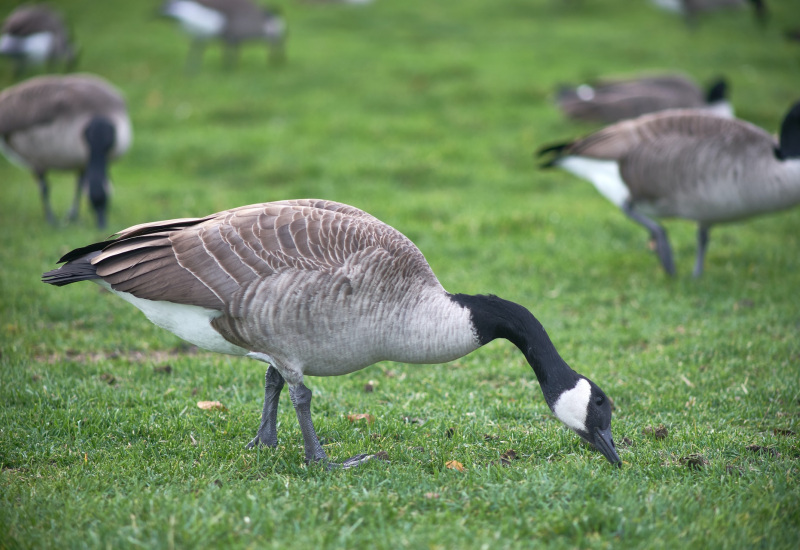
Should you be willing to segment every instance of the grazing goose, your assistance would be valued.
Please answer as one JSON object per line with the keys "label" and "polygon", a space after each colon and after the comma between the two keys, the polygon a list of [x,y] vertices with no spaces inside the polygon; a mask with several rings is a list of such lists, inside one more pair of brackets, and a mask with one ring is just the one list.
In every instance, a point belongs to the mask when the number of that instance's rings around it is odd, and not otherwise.
{"label": "grazing goose", "polygon": [[745,7],[748,3],[752,5],[757,20],[762,24],[766,21],[767,13],[766,5],[764,0],[652,0],[653,4],[665,10],[681,14],[691,23],[701,14],[725,9]]}
{"label": "grazing goose", "polygon": [[[370,215],[351,206],[328,201],[308,199],[257,204],[224,211],[203,218],[170,220],[133,226],[120,232],[117,238],[76,249],[60,259],[66,265],[42,275],[44,282],[60,286],[83,280],[92,280],[139,308],[153,322],[205,350],[244,356],[268,363],[262,423],[249,446],[277,446],[276,419],[279,394],[286,382],[302,432],[306,462],[328,461],[314,429],[310,413],[311,391],[304,384],[304,376],[341,376],[384,360],[412,363],[438,363],[454,360],[497,338],[507,338],[521,350],[536,374],[546,401],[557,418],[602,452],[611,463],[620,463],[611,435],[611,406],[601,388],[571,369],[558,353],[541,324],[526,308],[494,296],[450,294],[444,290],[418,248],[404,235]],[[340,464],[347,468],[369,458],[360,454]]]}
{"label": "grazing goose", "polygon": [[50,205],[46,172],[51,169],[64,170],[79,170],[75,197],[69,215],[70,221],[77,218],[82,190],[86,187],[100,227],[105,227],[108,196],[107,162],[126,152],[132,140],[131,127],[124,100],[117,90],[104,80],[92,75],[38,76],[0,92],[0,149],[7,158],[33,172],[39,184],[45,216],[52,225],[57,222]]}
{"label": "grazing goose", "polygon": [[713,83],[706,94],[695,82],[685,76],[667,74],[632,79],[603,81],[590,85],[582,85],[575,88],[563,88],[558,92],[557,103],[566,116],[572,119],[608,123],[637,117],[648,113],[677,108],[699,108],[730,119],[733,115],[733,110],[727,98],[727,82],[722,78]]}
{"label": "grazing goose", "polygon": [[64,62],[68,68],[75,63],[75,51],[70,42],[66,27],[60,15],[45,5],[29,5],[17,8],[6,18],[0,31],[0,54],[15,59],[15,75],[19,76],[23,73],[27,64],[40,65],[46,63]]}
{"label": "grazing goose", "polygon": [[722,118],[691,110],[666,111],[615,124],[574,142],[542,149],[539,153],[554,155],[543,167],[558,166],[592,182],[600,193],[620,208],[633,220],[647,228],[654,240],[662,266],[669,275],[675,274],[672,255],[666,231],[650,217],[682,217],[698,222],[698,250],[693,274],[696,278],[702,274],[710,227],[715,224],[734,221],[760,214],[786,209],[800,202],[800,101],[789,110],[782,123],[779,143],[766,131],[742,120]]}
{"label": "grazing goose", "polygon": [[231,67],[235,62],[239,44],[244,41],[253,40],[265,40],[269,47],[270,59],[274,61],[283,61],[285,57],[286,24],[284,20],[277,12],[259,7],[250,0],[169,0],[162,5],[162,14],[177,20],[184,31],[191,35],[193,39],[186,67],[191,67],[199,64],[206,42],[213,38],[220,38],[226,45],[226,64]]}

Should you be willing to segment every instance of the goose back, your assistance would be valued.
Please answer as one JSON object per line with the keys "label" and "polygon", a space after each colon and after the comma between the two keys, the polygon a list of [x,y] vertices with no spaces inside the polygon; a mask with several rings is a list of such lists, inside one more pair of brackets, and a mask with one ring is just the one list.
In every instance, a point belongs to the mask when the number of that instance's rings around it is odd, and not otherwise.
{"label": "goose back", "polygon": [[[724,98],[710,100],[699,86],[686,76],[678,74],[663,74],[630,79],[610,80],[601,80],[590,85],[583,85],[576,88],[564,88],[559,92],[557,101],[560,108],[571,119],[609,123],[635,118],[645,114],[672,109],[706,109],[715,114],[728,117],[732,116],[730,105]],[[723,96],[726,87],[723,80],[715,85]]]}
{"label": "goose back", "polygon": [[418,248],[401,233],[359,209],[330,201],[297,200],[251,205],[192,220],[175,220],[135,226],[120,233],[116,240],[99,244],[97,250],[82,249],[77,255],[89,254],[97,276],[114,290],[140,299],[193,306],[218,312],[211,324],[227,341],[243,349],[263,353],[310,375],[339,375],[385,359],[408,362],[444,362],[463,355],[479,347],[467,310],[449,298]]}

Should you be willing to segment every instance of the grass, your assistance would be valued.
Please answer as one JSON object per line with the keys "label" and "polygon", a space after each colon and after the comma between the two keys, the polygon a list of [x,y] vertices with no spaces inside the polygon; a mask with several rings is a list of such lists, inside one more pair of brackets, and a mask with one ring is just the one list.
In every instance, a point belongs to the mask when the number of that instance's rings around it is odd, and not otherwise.
{"label": "grass", "polygon": [[[248,203],[303,197],[329,198],[359,206],[401,230],[420,246],[447,290],[496,294],[531,307],[570,364],[597,382],[616,402],[613,430],[625,465],[618,471],[553,419],[523,358],[509,342],[496,342],[454,363],[429,367],[383,363],[346,377],[310,380],[316,426],[332,459],[385,450],[390,460],[334,473],[304,466],[299,428],[286,396],[280,408],[278,449],[245,451],[259,423],[264,368],[255,362],[199,352],[149,323],[136,310],[87,283],[59,289],[38,282],[63,252],[102,238],[85,210],[79,223],[56,230],[44,225],[33,178],[7,163],[0,163],[3,197],[0,201],[0,400],[0,548],[172,547],[527,548],[621,547],[796,548],[800,538],[800,456],[799,213],[797,209],[713,230],[704,279],[691,280],[695,228],[683,221],[668,221],[680,275],[669,281],[646,246],[646,235],[586,184],[563,173],[538,171],[532,152],[543,144],[581,135],[593,127],[566,122],[551,104],[557,84],[648,69],[682,70],[705,82],[725,73],[738,115],[774,132],[796,95],[800,48],[783,40],[782,29],[800,25],[793,2],[773,0],[771,23],[760,30],[745,11],[705,17],[695,29],[641,1],[380,2],[361,8],[283,2],[292,30],[286,66],[267,66],[263,48],[246,47],[237,70],[222,70],[218,48],[208,50],[201,73],[182,73],[187,43],[170,24],[153,19],[149,3],[60,1],[82,45],[81,69],[104,75],[125,91],[135,128],[134,147],[113,169],[115,192],[109,219],[113,230],[148,220],[200,215]],[[53,208],[66,213],[73,187],[72,174],[53,174]],[[197,400],[221,400],[225,411],[200,411]],[[347,414],[370,413],[376,422],[348,422]],[[499,457],[511,449],[518,457],[502,467]],[[0,80],[11,85],[11,67],[2,65]],[[465,465],[464,473],[445,467],[452,459]]]}

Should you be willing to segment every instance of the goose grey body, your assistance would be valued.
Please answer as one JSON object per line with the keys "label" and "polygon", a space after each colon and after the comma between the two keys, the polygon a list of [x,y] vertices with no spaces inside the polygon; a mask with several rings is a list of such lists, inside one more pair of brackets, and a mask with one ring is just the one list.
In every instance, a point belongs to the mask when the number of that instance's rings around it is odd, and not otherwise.
{"label": "goose grey body", "polygon": [[[44,275],[44,281],[58,286],[92,279],[142,310],[151,321],[202,347],[217,352],[247,356],[269,363],[261,427],[250,446],[277,444],[276,420],[278,395],[287,382],[302,430],[307,461],[327,460],[310,421],[311,392],[304,384],[304,376],[334,376],[346,374],[383,360],[417,363],[437,363],[456,359],[499,337],[509,339],[522,350],[538,377],[547,402],[558,418],[603,452],[610,462],[619,462],[610,432],[611,410],[605,395],[595,384],[571,369],[561,358],[540,323],[523,307],[493,296],[452,295],[446,292],[415,245],[398,231],[353,206],[313,199],[258,204],[225,211],[203,218],[165,221],[134,226],[119,233],[118,238],[75,250],[60,259],[67,264]],[[344,464],[360,463],[362,455]]]}
{"label": "goose grey body", "polygon": [[666,74],[631,79],[602,81],[589,85],[582,85],[575,88],[563,88],[558,92],[557,103],[564,114],[571,119],[610,123],[637,117],[648,113],[681,108],[703,109],[717,115],[729,118],[733,116],[732,107],[726,97],[727,85],[723,79],[715,81],[706,93],[693,81],[686,76]]}
{"label": "goose grey body", "polygon": [[650,217],[680,217],[698,222],[698,250],[694,271],[695,276],[701,276],[710,227],[715,224],[736,221],[760,214],[786,209],[800,202],[800,103],[793,106],[782,123],[779,143],[766,131],[742,120],[721,118],[696,111],[670,111],[648,115],[632,120],[620,122],[574,142],[542,149],[539,154],[553,154],[553,158],[544,166],[558,166],[592,182],[601,194],[650,231],[664,269],[670,274],[674,273],[671,250],[665,230]]}
{"label": "goose grey body", "polygon": [[45,216],[50,223],[55,223],[55,217],[50,206],[46,172],[50,170],[75,170],[79,172],[76,192],[69,218],[77,219],[82,191],[87,188],[100,228],[105,225],[108,189],[107,163],[126,152],[132,140],[132,131],[124,99],[112,85],[95,75],[76,75],[36,77],[0,92],[0,151],[13,162],[31,171],[36,177],[39,184]]}
{"label": "goose grey body", "polygon": [[250,0],[168,0],[162,5],[161,14],[177,20],[182,29],[192,37],[192,46],[187,59],[187,68],[199,64],[205,44],[209,39],[220,39],[225,45],[227,65],[232,65],[235,61],[239,45],[244,41],[263,40],[268,44],[271,60],[280,61],[285,59],[286,24],[282,16],[271,10],[261,8]]}
{"label": "goose grey body", "polygon": [[20,76],[28,64],[39,65],[46,63],[52,64],[60,62],[71,68],[75,60],[75,50],[69,39],[69,34],[62,18],[58,13],[44,5],[24,5],[14,10],[5,20],[0,31],[0,54],[13,58],[15,62],[15,75]]}

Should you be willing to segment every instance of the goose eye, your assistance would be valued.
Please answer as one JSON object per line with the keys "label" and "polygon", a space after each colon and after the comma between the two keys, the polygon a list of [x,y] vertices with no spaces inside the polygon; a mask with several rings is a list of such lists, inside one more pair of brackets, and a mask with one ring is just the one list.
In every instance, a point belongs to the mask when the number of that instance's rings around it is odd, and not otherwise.
{"label": "goose eye", "polygon": [[597,406],[602,406],[605,401],[605,400],[604,396],[601,395],[596,398],[595,402]]}

